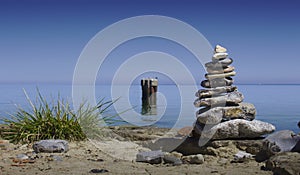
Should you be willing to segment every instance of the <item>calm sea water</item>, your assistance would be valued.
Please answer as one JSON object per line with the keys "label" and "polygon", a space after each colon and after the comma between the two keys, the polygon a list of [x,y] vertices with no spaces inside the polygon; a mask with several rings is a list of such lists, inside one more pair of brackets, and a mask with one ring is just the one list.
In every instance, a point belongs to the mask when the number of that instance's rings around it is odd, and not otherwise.
{"label": "calm sea water", "polygon": [[[134,85],[129,88],[129,93],[125,93],[127,89],[124,89],[124,95],[120,98],[128,99],[133,108],[131,112],[122,114],[121,117],[127,121],[141,125],[148,125],[152,124],[161,127],[181,127],[192,124],[195,119],[195,112],[196,110],[193,105],[195,90],[192,86],[184,86],[183,88],[184,94],[183,95],[176,85],[159,85],[158,92],[159,90],[157,110],[158,115],[154,116],[141,116],[141,89],[139,85]],[[257,119],[271,123],[275,125],[277,130],[289,129],[299,133],[297,122],[300,121],[300,85],[237,85],[240,92],[244,94],[245,98],[245,102],[253,103],[256,106],[257,112],[256,120]],[[22,90],[25,89],[33,101],[36,97],[36,88],[38,87],[43,96],[47,99],[55,99],[59,93],[61,97],[71,102],[72,100],[72,85],[54,84],[43,84],[39,85],[31,84],[2,84],[0,87],[0,116],[4,116],[7,117],[9,113],[13,115],[16,109],[15,104],[19,105],[25,108],[29,108],[29,105]],[[111,87],[104,85],[96,85],[96,98],[99,100],[104,97],[109,101],[111,97]],[[122,100],[116,102],[118,106],[125,110],[131,108],[126,105],[123,105]],[[108,112],[115,113],[115,109],[113,108]]]}

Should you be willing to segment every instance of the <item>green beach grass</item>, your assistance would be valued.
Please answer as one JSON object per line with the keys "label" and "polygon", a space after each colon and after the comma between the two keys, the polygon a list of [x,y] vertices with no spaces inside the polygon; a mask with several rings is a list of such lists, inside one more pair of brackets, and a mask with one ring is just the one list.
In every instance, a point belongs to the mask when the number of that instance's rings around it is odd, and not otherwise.
{"label": "green beach grass", "polygon": [[40,140],[47,139],[63,139],[71,141],[77,141],[84,140],[88,138],[101,137],[102,133],[102,127],[108,124],[112,124],[118,120],[114,119],[119,115],[109,115],[106,113],[116,100],[114,101],[105,101],[103,99],[95,106],[91,106],[84,101],[76,111],[72,109],[70,103],[64,100],[58,95],[58,98],[49,103],[42,95],[37,88],[37,99],[35,103],[31,100],[24,89],[24,93],[29,104],[30,108],[26,110],[19,106],[17,108],[15,114],[11,114],[9,118],[1,118],[3,125],[0,137],[1,138],[9,140],[14,143],[29,143]]}

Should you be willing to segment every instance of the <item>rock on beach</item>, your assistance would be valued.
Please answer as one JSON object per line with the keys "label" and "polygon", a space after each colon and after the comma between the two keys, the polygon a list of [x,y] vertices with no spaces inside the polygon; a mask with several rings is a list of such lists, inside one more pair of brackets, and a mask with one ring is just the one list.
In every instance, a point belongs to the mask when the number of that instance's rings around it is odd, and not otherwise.
{"label": "rock on beach", "polygon": [[215,124],[219,123],[223,120],[243,119],[248,120],[252,120],[254,119],[256,114],[256,110],[253,104],[249,103],[240,103],[236,106],[231,106],[221,107],[209,108],[211,107],[206,108],[203,108],[198,111],[197,112],[196,116],[199,123],[208,124]]}
{"label": "rock on beach", "polygon": [[263,135],[272,133],[275,129],[275,128],[276,127],[269,123],[264,122],[257,120],[250,121],[241,119],[235,119],[237,120],[232,120],[223,122],[213,126],[206,130],[202,130],[205,128],[196,122],[195,126],[195,130],[199,135],[200,133],[201,137],[215,139],[231,139],[252,138],[257,138],[262,136]]}

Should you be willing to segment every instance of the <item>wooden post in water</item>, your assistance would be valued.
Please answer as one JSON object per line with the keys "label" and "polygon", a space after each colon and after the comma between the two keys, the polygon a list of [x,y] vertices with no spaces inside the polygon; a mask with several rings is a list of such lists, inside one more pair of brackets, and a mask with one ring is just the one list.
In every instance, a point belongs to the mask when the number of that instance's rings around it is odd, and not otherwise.
{"label": "wooden post in water", "polygon": [[156,94],[158,87],[158,80],[156,77],[155,79],[151,78],[144,78],[141,80],[142,94],[142,110],[141,114],[144,115],[157,115],[156,104]]}

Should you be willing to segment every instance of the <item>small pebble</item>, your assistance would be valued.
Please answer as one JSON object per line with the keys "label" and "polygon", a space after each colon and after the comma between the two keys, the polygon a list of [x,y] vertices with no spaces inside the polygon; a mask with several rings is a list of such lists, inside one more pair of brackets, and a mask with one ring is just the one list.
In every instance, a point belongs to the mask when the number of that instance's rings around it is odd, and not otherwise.
{"label": "small pebble", "polygon": [[17,159],[22,160],[29,159],[29,157],[27,155],[23,154],[18,154],[16,157]]}
{"label": "small pebble", "polygon": [[110,172],[108,170],[104,169],[93,169],[89,171],[91,172],[89,173],[103,173]]}
{"label": "small pebble", "polygon": [[88,158],[87,160],[97,162],[103,162],[105,160],[101,159],[92,159]]}
{"label": "small pebble", "polygon": [[227,49],[219,45],[216,45],[215,48],[215,52],[218,53],[223,53],[227,52]]}
{"label": "small pebble", "polygon": [[49,157],[53,158],[54,161],[63,161],[62,157],[60,156],[52,155]]}

